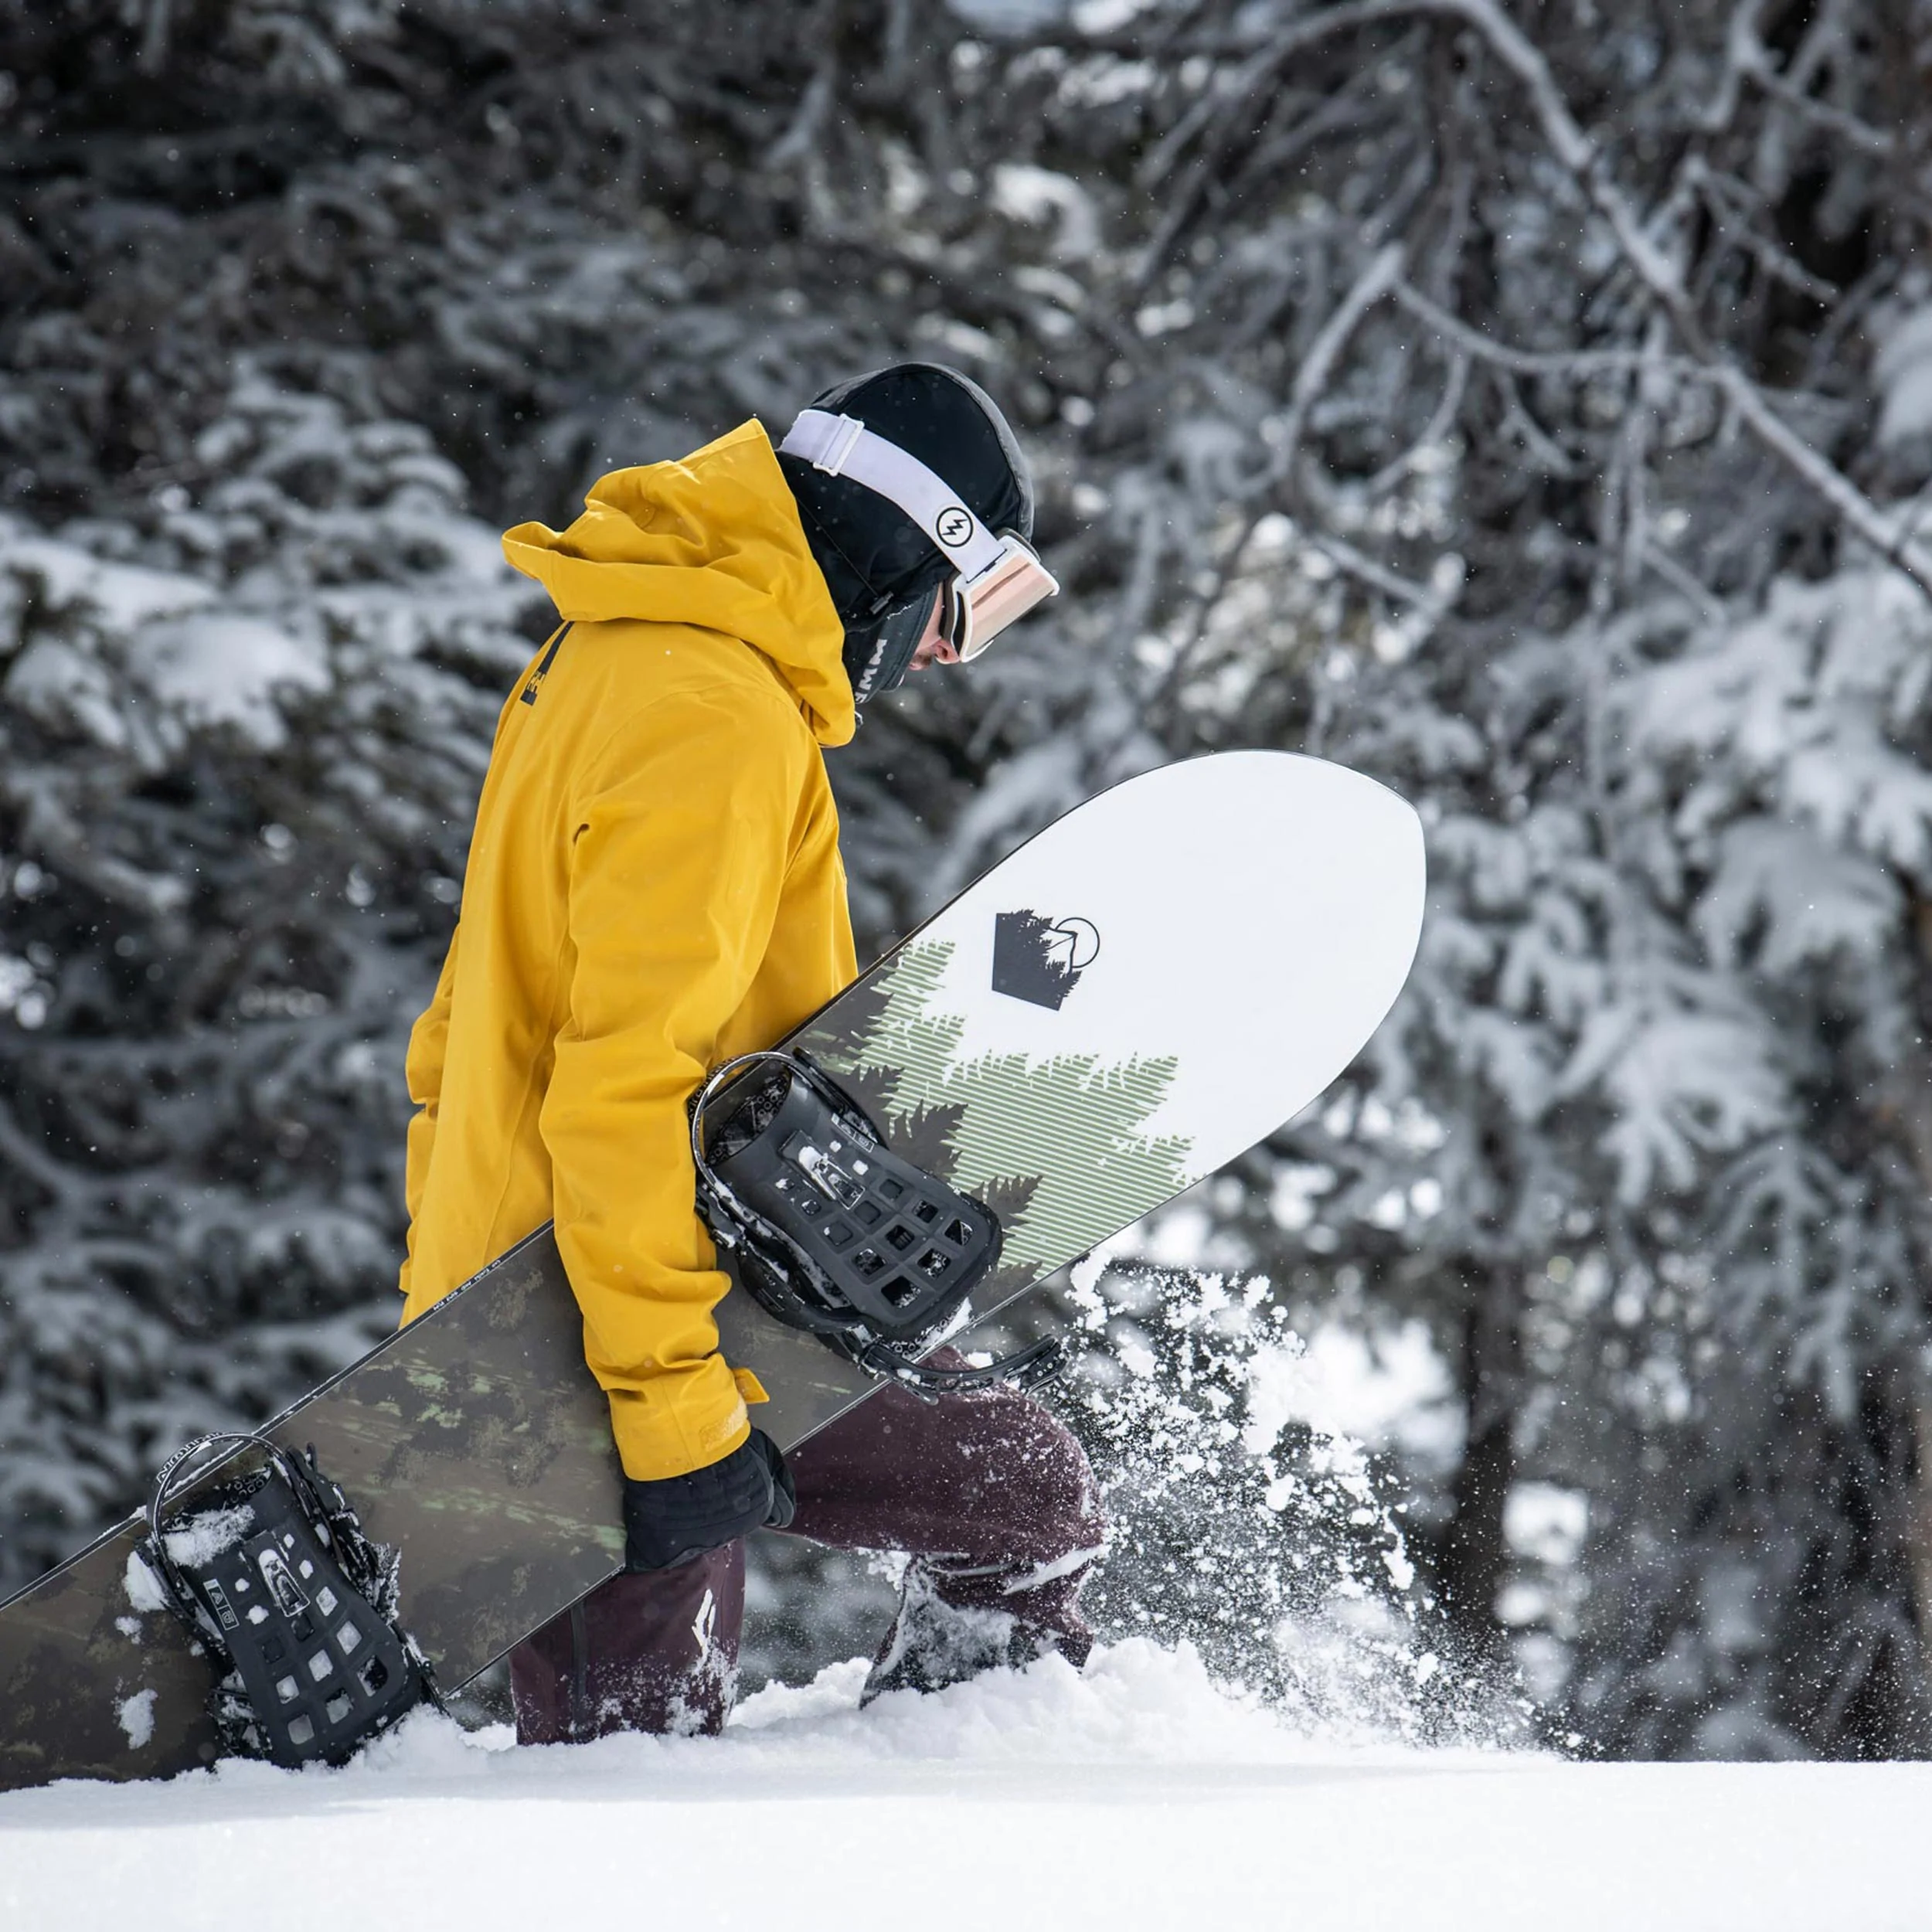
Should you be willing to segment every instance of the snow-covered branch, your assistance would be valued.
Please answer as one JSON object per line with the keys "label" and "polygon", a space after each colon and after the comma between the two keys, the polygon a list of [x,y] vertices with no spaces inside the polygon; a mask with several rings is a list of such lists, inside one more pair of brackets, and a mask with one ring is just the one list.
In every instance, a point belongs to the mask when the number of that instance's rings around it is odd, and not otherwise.
{"label": "snow-covered branch", "polygon": [[[1711,337],[1675,264],[1619,180],[1604,146],[1578,123],[1543,54],[1493,0],[1358,0],[1295,20],[1270,39],[1264,73],[1276,74],[1293,56],[1328,39],[1420,15],[1457,22],[1478,34],[1526,94],[1549,151],[1577,183],[1604,220],[1627,266],[1666,315],[1689,355],[1709,372],[1740,423],[1772,455],[1824,502],[1845,526],[1932,599],[1932,555],[1785,422],[1760,387]],[[1239,91],[1243,100],[1255,94],[1264,75],[1257,70]],[[1763,62],[1746,65],[1761,80]]]}

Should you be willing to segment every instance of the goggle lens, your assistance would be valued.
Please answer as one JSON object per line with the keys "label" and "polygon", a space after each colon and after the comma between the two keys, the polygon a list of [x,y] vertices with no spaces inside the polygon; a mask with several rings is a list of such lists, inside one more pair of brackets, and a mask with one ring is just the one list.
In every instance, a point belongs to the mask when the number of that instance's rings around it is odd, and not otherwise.
{"label": "goggle lens", "polygon": [[1009,534],[1002,537],[1002,554],[988,568],[968,583],[956,579],[946,589],[942,624],[944,632],[963,662],[979,656],[1000,633],[1058,591],[1057,582],[1022,539]]}

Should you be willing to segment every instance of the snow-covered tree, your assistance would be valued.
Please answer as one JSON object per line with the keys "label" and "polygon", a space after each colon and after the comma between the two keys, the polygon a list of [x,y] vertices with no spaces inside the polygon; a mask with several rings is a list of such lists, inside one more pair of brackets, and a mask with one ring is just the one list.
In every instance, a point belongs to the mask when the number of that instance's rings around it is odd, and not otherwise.
{"label": "snow-covered tree", "polygon": [[141,514],[71,521],[53,535],[0,519],[0,1196],[7,1207],[0,1321],[0,1573],[19,1581],[134,1496],[158,1460],[190,1434],[261,1419],[383,1332],[401,1229],[393,1149],[407,1111],[398,1075],[403,1035],[438,966],[498,692],[528,655],[512,627],[522,600],[488,529],[465,513],[461,478],[419,428],[355,419],[332,398],[289,393],[245,369],[185,464]]}

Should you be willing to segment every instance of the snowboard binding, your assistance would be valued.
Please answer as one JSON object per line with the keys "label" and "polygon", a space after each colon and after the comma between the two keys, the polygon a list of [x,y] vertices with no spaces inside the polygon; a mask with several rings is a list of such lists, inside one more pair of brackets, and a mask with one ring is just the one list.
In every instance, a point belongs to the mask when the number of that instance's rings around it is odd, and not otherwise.
{"label": "snowboard binding", "polygon": [[[775,1319],[810,1333],[858,1366],[926,1396],[997,1382],[1030,1386],[1058,1373],[1064,1359],[1058,1341],[1049,1338],[985,1366],[948,1369],[920,1362],[998,1260],[1002,1230],[992,1209],[896,1155],[857,1101],[803,1053],[771,1051],[742,1056],[716,1068],[693,1097],[689,1114],[699,1209],[718,1244],[736,1257],[740,1282]],[[734,1103],[718,1127],[709,1126],[707,1113],[722,1098]]]}
{"label": "snowboard binding", "polygon": [[[150,1501],[142,1556],[177,1616],[225,1670],[213,1692],[213,1714],[227,1751],[294,1768],[315,1760],[338,1764],[422,1702],[439,1704],[426,1662],[398,1624],[397,1560],[370,1542],[341,1489],[318,1470],[313,1449],[298,1458],[262,1436],[240,1433],[205,1437],[182,1450],[160,1471]],[[191,1462],[213,1447],[252,1444],[264,1452],[265,1463],[199,1499],[193,1510],[170,1516],[169,1496]]]}

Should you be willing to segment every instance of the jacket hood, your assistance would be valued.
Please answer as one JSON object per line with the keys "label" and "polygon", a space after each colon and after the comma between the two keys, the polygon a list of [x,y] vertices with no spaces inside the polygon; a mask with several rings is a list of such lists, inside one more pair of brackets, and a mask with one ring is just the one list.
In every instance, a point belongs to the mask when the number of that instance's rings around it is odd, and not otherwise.
{"label": "jacket hood", "polygon": [[679,623],[719,631],[740,639],[772,662],[801,704],[821,745],[838,747],[852,738],[857,721],[850,680],[841,660],[845,634],[823,575],[808,547],[794,497],[764,430],[754,419],[683,459],[617,470],[600,478],[586,497],[586,510],[560,533],[537,522],[521,524],[505,534],[503,551],[511,566],[544,586],[565,621],[630,619]]}

